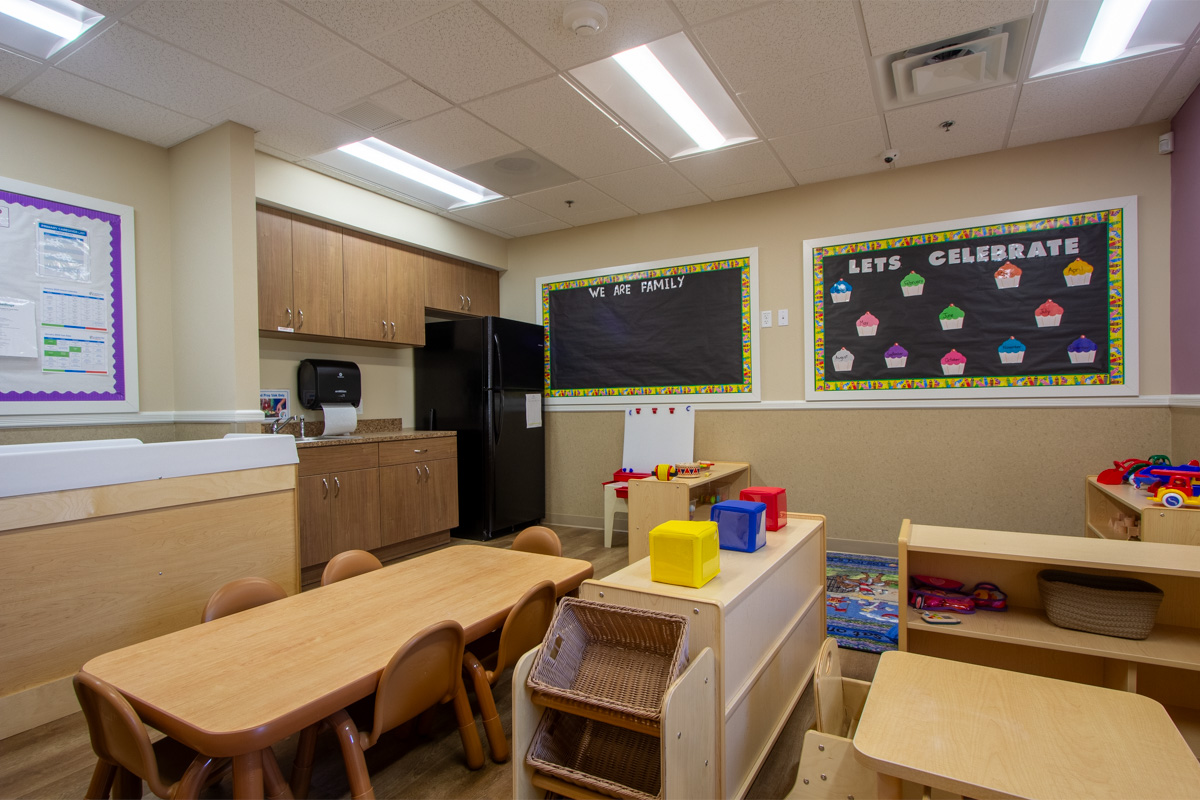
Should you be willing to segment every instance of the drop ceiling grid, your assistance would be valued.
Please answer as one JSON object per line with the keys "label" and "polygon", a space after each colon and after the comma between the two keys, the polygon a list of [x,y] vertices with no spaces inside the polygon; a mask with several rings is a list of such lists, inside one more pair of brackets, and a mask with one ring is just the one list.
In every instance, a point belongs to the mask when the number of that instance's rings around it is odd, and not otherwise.
{"label": "drop ceiling grid", "polygon": [[7,51],[0,48],[0,93],[6,93],[43,68],[41,63]]}
{"label": "drop ceiling grid", "polygon": [[356,48],[350,48],[336,58],[302,72],[279,86],[280,92],[317,110],[330,113],[347,106],[349,100],[360,102],[366,97],[406,81],[406,76],[382,61]]}
{"label": "drop ceiling grid", "polygon": [[535,149],[556,142],[573,142],[582,147],[588,147],[592,137],[615,127],[615,123],[557,75],[537,82],[496,94],[484,99],[465,104],[465,109],[528,147]]}
{"label": "drop ceiling grid", "polygon": [[454,217],[473,221],[501,230],[511,227],[544,223],[552,219],[549,215],[511,198],[506,198],[488,203],[451,210]]}
{"label": "drop ceiling grid", "polygon": [[625,205],[640,213],[646,213],[710,202],[709,198],[695,187],[668,164],[661,163],[618,173],[598,176],[588,180],[590,184]]}
{"label": "drop ceiling grid", "polygon": [[836,123],[874,116],[879,114],[871,88],[869,74],[864,62],[856,61],[834,70],[807,76],[794,80],[755,87],[738,95],[751,118],[757,123],[764,137],[770,139]]}
{"label": "drop ceiling grid", "polygon": [[1181,60],[1174,73],[1166,79],[1139,118],[1139,123],[1151,122],[1172,116],[1183,104],[1200,83],[1200,45],[1194,44]]}
{"label": "drop ceiling grid", "polygon": [[892,53],[1029,16],[1034,12],[1034,0],[973,0],[969,2],[949,3],[942,0],[860,0],[867,34],[870,55],[877,56]]}
{"label": "drop ceiling grid", "polygon": [[751,193],[743,190],[748,185],[770,187],[759,191],[766,191],[790,187],[793,182],[775,154],[765,142],[759,141],[706,153],[672,162],[672,166],[694,185],[714,200],[725,199]]}
{"label": "drop ceiling grid", "polygon": [[794,178],[797,173],[868,158],[879,159],[885,145],[878,118],[872,117],[809,130],[796,134],[771,140],[771,144]]}
{"label": "drop ceiling grid", "polygon": [[[1008,124],[1016,99],[1016,86],[1009,85],[891,111],[885,115],[891,146],[901,152],[900,167],[986,152],[1001,149],[1007,134]],[[940,125],[947,120],[955,123],[947,130],[941,130]]]}
{"label": "drop ceiling grid", "polygon": [[[585,181],[574,182],[517,196],[519,201],[544,213],[571,224],[590,224],[590,222],[603,221],[599,217],[610,219],[631,215],[633,211]],[[578,221],[585,216],[589,218],[589,223],[582,223]],[[567,207],[567,201],[571,201],[572,205]]]}
{"label": "drop ceiling grid", "polygon": [[523,149],[518,142],[460,108],[455,107],[414,122],[390,128],[376,134],[379,138],[447,170],[451,170]]}
{"label": "drop ceiling grid", "polygon": [[343,0],[337,3],[326,0],[282,0],[288,5],[351,42],[366,42],[415,23],[455,5],[459,0],[376,0]]}
{"label": "drop ceiling grid", "polygon": [[279,93],[268,91],[210,116],[206,121],[213,126],[231,120],[257,131],[256,141],[302,157],[330,150],[366,137],[368,132],[347,122],[309,107]]}

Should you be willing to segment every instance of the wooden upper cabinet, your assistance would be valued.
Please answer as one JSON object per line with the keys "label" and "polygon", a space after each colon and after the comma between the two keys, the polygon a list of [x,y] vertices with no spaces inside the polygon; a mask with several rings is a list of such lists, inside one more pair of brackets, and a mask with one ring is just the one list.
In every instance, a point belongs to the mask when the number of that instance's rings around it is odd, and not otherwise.
{"label": "wooden upper cabinet", "polygon": [[292,257],[292,216],[288,213],[261,206],[257,208],[257,244],[259,329],[272,331],[292,327],[293,302]]}
{"label": "wooden upper cabinet", "polygon": [[463,292],[467,299],[467,305],[466,312],[476,316],[499,316],[499,290],[498,285],[499,273],[493,270],[472,265],[463,264]]}
{"label": "wooden upper cabinet", "polygon": [[388,248],[382,240],[356,233],[343,231],[343,273],[345,316],[345,336],[349,338],[392,342],[392,329],[389,325]]}
{"label": "wooden upper cabinet", "polygon": [[419,251],[398,245],[388,245],[387,252],[388,319],[392,327],[391,334],[393,342],[416,345],[423,345],[425,341],[424,316],[425,274],[423,254]]}
{"label": "wooden upper cabinet", "polygon": [[295,304],[295,332],[313,335],[344,337],[343,304],[343,272],[342,233],[339,227],[300,217],[292,217],[292,247],[293,297]]}

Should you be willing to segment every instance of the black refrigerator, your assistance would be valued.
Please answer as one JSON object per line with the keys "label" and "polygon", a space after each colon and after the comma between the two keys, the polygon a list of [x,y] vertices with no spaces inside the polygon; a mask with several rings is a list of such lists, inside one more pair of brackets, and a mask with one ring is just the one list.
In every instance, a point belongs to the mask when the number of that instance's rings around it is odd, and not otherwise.
{"label": "black refrigerator", "polygon": [[487,540],[541,522],[545,508],[545,442],[542,424],[543,329],[537,325],[490,316],[482,318],[426,323],[425,346],[414,350],[414,386],[416,425],[420,430],[448,430],[457,431],[459,526],[451,531],[457,537]]}

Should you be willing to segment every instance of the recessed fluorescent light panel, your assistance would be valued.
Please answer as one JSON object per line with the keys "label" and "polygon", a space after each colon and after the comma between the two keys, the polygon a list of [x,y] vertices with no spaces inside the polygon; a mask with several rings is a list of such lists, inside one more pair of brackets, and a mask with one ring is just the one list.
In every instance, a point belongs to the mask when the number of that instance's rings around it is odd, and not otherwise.
{"label": "recessed fluorescent light panel", "polygon": [[317,156],[312,156],[312,160],[331,166],[360,178],[447,210],[499,199],[501,195],[378,139],[372,137]]}
{"label": "recessed fluorescent light panel", "polygon": [[1172,0],[1051,0],[1047,6],[1030,73],[1035,78],[1182,46],[1189,39],[1200,21],[1200,2]]}
{"label": "recessed fluorescent light panel", "polygon": [[39,58],[47,58],[80,36],[103,19],[103,15],[70,0],[0,0],[0,44]]}
{"label": "recessed fluorescent light panel", "polygon": [[679,33],[570,71],[575,80],[662,153],[672,159],[756,139],[754,131],[685,34]]}

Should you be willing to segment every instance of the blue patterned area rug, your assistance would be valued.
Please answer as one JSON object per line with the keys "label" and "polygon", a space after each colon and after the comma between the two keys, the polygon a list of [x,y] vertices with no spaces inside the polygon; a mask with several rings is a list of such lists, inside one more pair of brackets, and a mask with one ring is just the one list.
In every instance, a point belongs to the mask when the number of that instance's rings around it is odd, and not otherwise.
{"label": "blue patterned area rug", "polygon": [[826,569],[827,589],[827,634],[835,637],[840,647],[877,653],[897,648],[898,601],[899,595],[898,562],[897,558],[834,552],[828,552]]}

